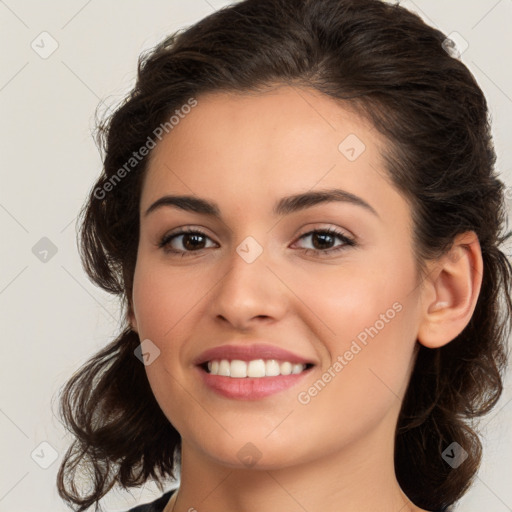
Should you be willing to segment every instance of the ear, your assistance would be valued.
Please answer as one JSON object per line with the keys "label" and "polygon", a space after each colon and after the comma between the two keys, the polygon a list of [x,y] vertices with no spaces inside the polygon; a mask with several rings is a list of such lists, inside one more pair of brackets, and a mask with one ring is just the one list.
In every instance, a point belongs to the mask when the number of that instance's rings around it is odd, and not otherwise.
{"label": "ear", "polygon": [[421,300],[421,317],[417,336],[418,342],[429,348],[438,348],[448,343],[461,333],[470,321],[475,308],[481,287],[483,272],[483,262],[478,236],[472,231],[457,235],[449,252],[435,261],[423,284]]}

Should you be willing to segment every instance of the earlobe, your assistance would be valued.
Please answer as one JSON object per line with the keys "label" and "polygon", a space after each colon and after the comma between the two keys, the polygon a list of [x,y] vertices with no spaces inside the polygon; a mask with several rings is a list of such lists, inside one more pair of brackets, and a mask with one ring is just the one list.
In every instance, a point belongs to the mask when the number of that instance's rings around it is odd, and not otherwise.
{"label": "earlobe", "polygon": [[480,245],[476,234],[472,231],[458,235],[455,239],[451,249],[435,263],[434,270],[429,273],[423,284],[421,317],[419,325],[417,338],[419,343],[429,348],[438,348],[450,342],[460,334],[470,321],[477,302],[481,287],[483,271],[483,263]]}

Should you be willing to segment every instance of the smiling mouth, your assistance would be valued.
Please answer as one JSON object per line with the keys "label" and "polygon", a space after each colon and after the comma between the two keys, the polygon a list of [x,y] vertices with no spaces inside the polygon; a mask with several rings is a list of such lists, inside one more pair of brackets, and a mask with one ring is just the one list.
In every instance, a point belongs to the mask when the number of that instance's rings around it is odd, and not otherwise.
{"label": "smiling mouth", "polygon": [[230,377],[235,379],[252,378],[260,378],[281,376],[296,375],[302,373],[315,365],[308,363],[304,364],[300,363],[294,363],[287,361],[281,361],[273,359],[256,359],[248,361],[239,360],[235,359],[231,360],[225,359],[215,359],[199,365],[205,372],[211,375]]}

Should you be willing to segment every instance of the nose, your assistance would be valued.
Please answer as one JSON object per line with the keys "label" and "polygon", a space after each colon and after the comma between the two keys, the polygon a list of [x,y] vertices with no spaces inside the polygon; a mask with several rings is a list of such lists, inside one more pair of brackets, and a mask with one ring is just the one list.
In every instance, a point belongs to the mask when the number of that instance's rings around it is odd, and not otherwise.
{"label": "nose", "polygon": [[210,311],[218,322],[227,323],[238,330],[245,331],[261,322],[270,323],[278,320],[283,317],[288,306],[288,295],[289,291],[268,260],[265,250],[253,261],[245,259],[235,249],[226,264],[230,266],[212,292]]}

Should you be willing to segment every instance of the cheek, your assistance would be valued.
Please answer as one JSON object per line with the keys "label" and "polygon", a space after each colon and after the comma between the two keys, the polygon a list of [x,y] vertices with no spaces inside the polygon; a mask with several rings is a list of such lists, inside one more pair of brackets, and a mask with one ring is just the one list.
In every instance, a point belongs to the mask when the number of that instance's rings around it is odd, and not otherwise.
{"label": "cheek", "polygon": [[[298,397],[300,416],[311,433],[319,428],[327,447],[339,442],[338,436],[343,434],[345,441],[354,440],[378,423],[393,410],[397,415],[408,381],[415,341],[415,329],[417,317],[414,294],[410,294],[409,280],[405,278],[401,281],[396,279],[384,284],[385,276],[381,273],[370,280],[363,280],[354,275],[338,282],[327,282],[322,286],[310,286],[308,298],[321,314],[321,319],[330,329],[321,328],[323,335],[319,349],[329,353],[316,379],[298,391],[303,393]],[[342,430],[325,430],[324,425],[343,425]],[[286,434],[282,432],[282,443],[286,442]]]}
{"label": "cheek", "polygon": [[133,296],[134,307],[140,341],[148,339],[159,349],[159,354],[150,365],[145,366],[146,375],[153,393],[163,412],[174,427],[180,432],[186,431],[185,411],[190,410],[191,404],[189,395],[183,392],[183,386],[179,383],[184,381],[183,368],[178,364],[181,345],[180,340],[186,340],[191,331],[190,321],[192,308],[197,304],[196,289],[190,284],[196,281],[182,269],[174,272],[160,265],[140,259],[134,275]]}
{"label": "cheek", "polygon": [[[363,265],[347,269],[340,267],[338,271],[330,271],[330,276],[305,276],[299,287],[294,290],[304,303],[314,314],[309,313],[311,327],[320,341],[317,348],[325,355],[323,371],[330,369],[337,375],[344,374],[343,378],[336,379],[342,393],[345,386],[352,392],[357,386],[355,408],[359,399],[366,400],[380,390],[393,398],[393,393],[399,395],[407,380],[412,355],[415,345],[418,321],[418,291],[415,287],[415,270],[411,259],[405,254],[400,257],[391,252],[374,263],[368,261]],[[332,368],[341,356],[342,371],[339,364]]]}
{"label": "cheek", "polygon": [[152,265],[142,263],[136,269],[134,277],[133,294],[134,310],[137,322],[140,339],[149,338],[157,344],[161,344],[171,336],[175,337],[180,325],[186,323],[187,316],[198,303],[198,294],[206,295],[204,288],[197,285],[198,280],[194,278],[194,270],[172,270],[157,264]]}
{"label": "cheek", "polygon": [[[323,324],[323,338],[329,335],[343,348],[342,342],[354,338],[376,324],[379,331],[390,330],[387,325],[399,323],[403,313],[398,313],[397,309],[404,309],[405,301],[409,304],[416,299],[412,293],[414,278],[413,271],[408,261],[394,261],[394,267],[401,267],[401,271],[386,265],[382,261],[373,265],[370,261],[359,264],[325,269],[320,272],[303,272],[299,279],[295,279],[294,291],[314,314],[318,325]],[[359,337],[364,339],[364,334]]]}

